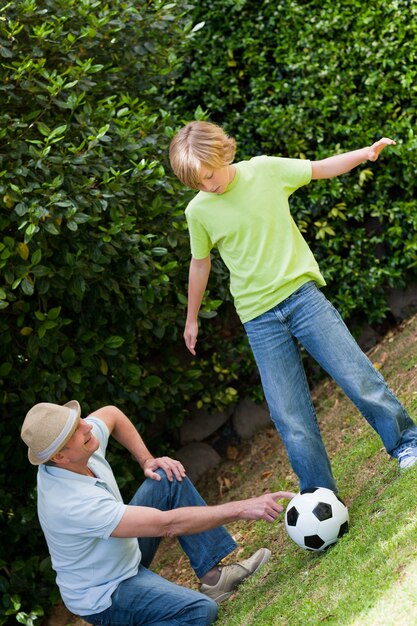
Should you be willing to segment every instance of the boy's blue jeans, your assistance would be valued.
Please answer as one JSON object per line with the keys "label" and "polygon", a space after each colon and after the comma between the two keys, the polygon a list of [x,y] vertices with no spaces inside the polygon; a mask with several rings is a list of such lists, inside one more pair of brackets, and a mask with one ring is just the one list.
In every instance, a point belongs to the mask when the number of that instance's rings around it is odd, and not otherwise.
{"label": "boy's blue jeans", "polygon": [[[162,538],[147,537],[138,539],[142,557],[137,575],[122,582],[113,594],[111,607],[100,613],[82,617],[89,623],[102,626],[137,626],[141,625],[158,626],[205,626],[213,623],[217,617],[218,607],[214,601],[197,591],[174,584],[148,569]],[[188,478],[179,481],[175,480],[171,483],[161,469],[157,471],[162,477],[161,481],[147,479],[139,488],[129,504],[136,506],[146,506],[166,510],[187,506],[206,506],[205,502]],[[236,548],[236,543],[224,527],[220,527],[201,533],[177,537],[187,556],[198,578],[202,576]]]}
{"label": "boy's blue jeans", "polygon": [[285,445],[291,465],[299,480],[301,490],[311,487],[321,486],[336,490],[336,486],[327,454],[320,433],[297,341],[311,355],[345,392],[380,437],[389,455],[396,457],[403,448],[417,446],[417,427],[382,377],[359,347],[338,313],[314,282],[308,282],[280,304],[244,325],[259,370],[264,391],[272,419]]}

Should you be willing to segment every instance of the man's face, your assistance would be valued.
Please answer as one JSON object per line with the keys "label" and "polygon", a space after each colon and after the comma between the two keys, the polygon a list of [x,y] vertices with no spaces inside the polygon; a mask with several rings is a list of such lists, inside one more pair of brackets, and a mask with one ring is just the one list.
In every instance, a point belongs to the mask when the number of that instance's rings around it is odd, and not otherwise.
{"label": "man's face", "polygon": [[210,193],[214,193],[219,195],[224,193],[227,187],[233,178],[234,174],[234,171],[231,166],[226,166],[222,168],[215,169],[204,166],[202,166],[200,172],[200,182],[198,186],[198,190]]}
{"label": "man's face", "polygon": [[95,436],[91,432],[93,426],[81,418],[74,433],[65,446],[61,449],[60,453],[64,455],[69,459],[71,463],[76,463],[85,461],[99,448],[99,442]]}

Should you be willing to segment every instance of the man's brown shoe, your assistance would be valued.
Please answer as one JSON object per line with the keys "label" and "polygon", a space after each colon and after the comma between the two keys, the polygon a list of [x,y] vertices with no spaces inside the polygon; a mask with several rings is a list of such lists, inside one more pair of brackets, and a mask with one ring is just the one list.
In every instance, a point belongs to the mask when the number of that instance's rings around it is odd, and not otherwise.
{"label": "man's brown shoe", "polygon": [[269,561],[271,554],[270,550],[262,547],[249,558],[226,566],[222,566],[220,577],[216,585],[211,586],[202,583],[199,591],[219,603],[230,597],[240,583],[257,572],[261,567]]}

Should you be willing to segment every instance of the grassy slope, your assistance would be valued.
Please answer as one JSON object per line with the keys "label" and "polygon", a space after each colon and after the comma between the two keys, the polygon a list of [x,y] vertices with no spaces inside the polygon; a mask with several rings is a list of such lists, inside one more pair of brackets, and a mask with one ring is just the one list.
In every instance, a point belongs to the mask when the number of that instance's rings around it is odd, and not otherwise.
{"label": "grassy slope", "polygon": [[[262,545],[270,547],[273,553],[272,559],[259,575],[243,584],[233,598],[222,605],[218,622],[223,626],[268,625],[293,626],[323,624],[361,626],[399,624],[405,626],[417,624],[417,467],[400,475],[396,462],[387,456],[380,441],[353,406],[330,380],[314,389],[314,397],[324,438],[331,457],[340,493],[350,510],[350,531],[337,545],[321,556],[301,550],[286,535],[282,518],[274,524],[239,522],[229,527],[241,547],[232,557],[246,556]],[[209,503],[258,495],[265,491],[285,488],[298,489],[275,430],[271,428],[261,433],[241,450],[237,460],[226,462],[199,482],[198,487]],[[381,370],[391,387],[413,416],[417,419],[417,316],[413,316],[397,331],[388,335],[368,355]],[[157,571],[171,580],[196,588],[195,579],[176,542],[172,541],[160,554]]]}

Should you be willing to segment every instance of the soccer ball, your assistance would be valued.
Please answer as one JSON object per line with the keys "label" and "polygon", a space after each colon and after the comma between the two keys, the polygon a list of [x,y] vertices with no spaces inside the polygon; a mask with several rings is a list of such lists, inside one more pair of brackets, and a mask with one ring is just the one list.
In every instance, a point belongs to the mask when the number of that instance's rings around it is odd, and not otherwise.
{"label": "soccer ball", "polygon": [[348,509],[339,497],[329,489],[320,487],[308,489],[296,495],[288,504],[285,515],[285,527],[291,539],[302,548],[312,551],[321,551],[325,550],[347,532],[349,527],[349,518]]}

